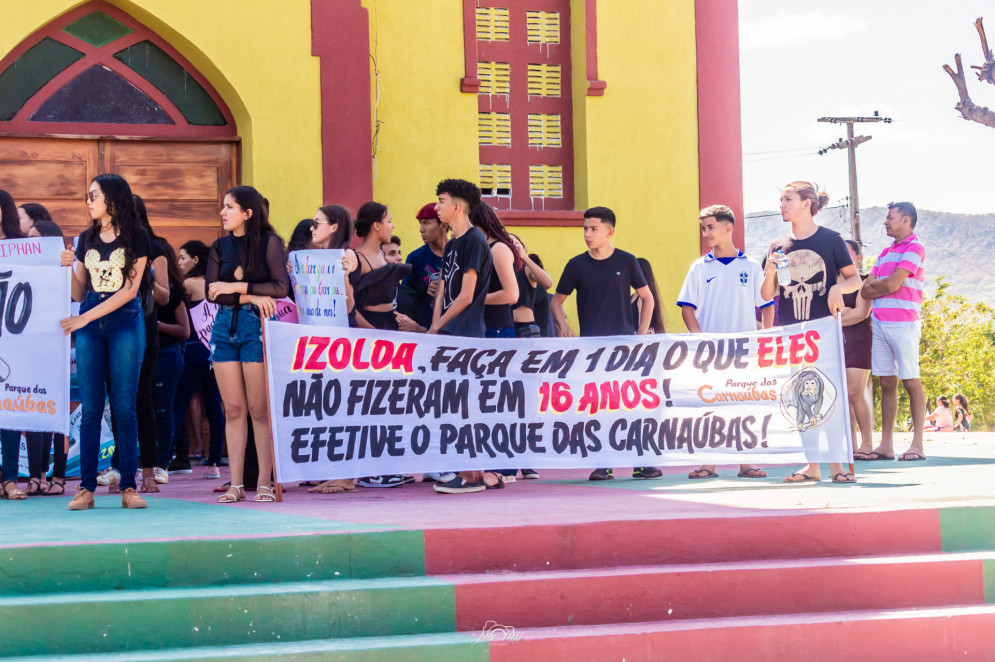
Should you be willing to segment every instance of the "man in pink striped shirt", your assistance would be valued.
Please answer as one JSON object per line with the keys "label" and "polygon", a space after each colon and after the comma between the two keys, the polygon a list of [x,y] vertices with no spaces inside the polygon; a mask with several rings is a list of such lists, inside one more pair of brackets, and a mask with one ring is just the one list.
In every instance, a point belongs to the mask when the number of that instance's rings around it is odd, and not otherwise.
{"label": "man in pink striped shirt", "polygon": [[863,297],[872,301],[873,334],[872,355],[872,373],[880,378],[882,390],[882,440],[878,448],[864,457],[870,460],[894,459],[893,435],[898,405],[898,380],[901,379],[909,396],[914,432],[911,447],[897,459],[904,461],[924,460],[923,432],[926,409],[919,368],[919,343],[921,332],[920,314],[923,297],[925,250],[914,233],[917,217],[916,209],[910,202],[889,203],[885,226],[886,232],[894,241],[879,256],[861,291]]}

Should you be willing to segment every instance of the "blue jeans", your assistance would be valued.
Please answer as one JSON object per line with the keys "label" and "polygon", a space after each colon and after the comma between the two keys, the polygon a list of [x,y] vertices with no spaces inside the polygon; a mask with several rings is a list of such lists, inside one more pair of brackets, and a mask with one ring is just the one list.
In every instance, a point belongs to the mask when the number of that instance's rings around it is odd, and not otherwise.
{"label": "blue jeans", "polygon": [[487,328],[485,331],[485,338],[515,338],[515,327],[508,327],[506,328]]}
{"label": "blue jeans", "polygon": [[210,352],[198,339],[187,343],[182,374],[179,381],[174,402],[174,445],[177,461],[189,465],[189,442],[187,438],[185,421],[190,401],[195,393],[200,392],[203,398],[205,411],[210,427],[210,440],[208,465],[217,466],[221,463],[221,454],[225,436],[225,421],[220,394],[214,373],[211,369]]}
{"label": "blue jeans", "polygon": [[[111,407],[116,421],[117,434],[115,443],[119,456],[122,490],[136,487],[135,474],[137,467],[138,437],[136,402],[139,376],[146,344],[142,307],[139,299],[135,298],[116,310],[88,324],[76,332],[77,366],[82,413],[80,429],[80,453],[81,487],[93,492],[96,488],[96,483],[101,424],[106,395],[105,378],[109,378]],[[110,296],[88,292],[80,308],[81,315]]]}
{"label": "blue jeans", "polygon": [[21,432],[4,429],[0,431],[0,445],[2,445],[2,450],[0,450],[0,463],[2,463],[2,481],[17,481],[19,469],[18,465],[19,459],[19,451]]}
{"label": "blue jeans", "polygon": [[172,457],[174,418],[174,400],[184,364],[184,343],[178,342],[160,346],[155,373],[155,386],[157,441],[157,454],[155,467],[167,468]]}

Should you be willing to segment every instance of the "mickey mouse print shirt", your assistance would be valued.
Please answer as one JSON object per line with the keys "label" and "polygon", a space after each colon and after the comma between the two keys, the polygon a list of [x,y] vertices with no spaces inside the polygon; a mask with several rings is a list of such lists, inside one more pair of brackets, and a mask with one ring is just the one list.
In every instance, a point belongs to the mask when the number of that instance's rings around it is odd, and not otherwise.
{"label": "mickey mouse print shirt", "polygon": [[84,264],[88,275],[85,290],[100,293],[113,293],[123,288],[128,280],[124,271],[127,256],[126,251],[130,252],[133,262],[143,257],[149,257],[151,253],[151,245],[148,233],[144,228],[136,227],[132,229],[132,244],[130,248],[123,246],[119,236],[110,242],[103,242],[98,229],[90,242],[91,229],[86,230],[79,236],[75,252],[76,259]]}

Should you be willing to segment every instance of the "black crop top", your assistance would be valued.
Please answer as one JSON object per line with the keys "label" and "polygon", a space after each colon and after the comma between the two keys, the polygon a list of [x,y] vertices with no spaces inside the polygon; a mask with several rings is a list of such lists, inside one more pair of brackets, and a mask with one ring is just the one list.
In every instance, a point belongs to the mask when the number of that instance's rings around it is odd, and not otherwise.
{"label": "black crop top", "polygon": [[[510,304],[484,305],[484,320],[487,329],[506,329],[514,326],[512,308]],[[488,287],[487,294],[501,291],[503,286],[495,268]],[[494,245],[498,242],[493,242],[489,244],[493,252]]]}
{"label": "black crop top", "polygon": [[[267,296],[277,299],[286,297],[289,289],[289,277],[287,273],[285,253],[278,237],[271,233],[263,237],[263,245],[265,249],[265,258],[260,268],[256,271],[243,273],[240,279],[235,275],[242,263],[245,238],[229,235],[215,241],[210,251],[205,279],[205,289],[208,293],[212,282],[246,282],[248,295]],[[209,300],[222,305],[238,305],[240,294],[225,294]]]}
{"label": "black crop top", "polygon": [[359,267],[349,274],[349,278],[354,290],[354,297],[356,308],[360,310],[368,306],[375,306],[394,302],[398,286],[401,280],[409,275],[413,269],[413,265],[407,264],[388,263],[383,267],[374,270],[368,259],[360,253],[356,252],[358,256],[363,258],[372,269],[364,275]]}
{"label": "black crop top", "polygon": [[512,306],[512,310],[522,307],[533,309],[536,295],[536,287],[530,283],[524,266],[516,271],[516,279],[519,290],[519,298],[516,304]]}

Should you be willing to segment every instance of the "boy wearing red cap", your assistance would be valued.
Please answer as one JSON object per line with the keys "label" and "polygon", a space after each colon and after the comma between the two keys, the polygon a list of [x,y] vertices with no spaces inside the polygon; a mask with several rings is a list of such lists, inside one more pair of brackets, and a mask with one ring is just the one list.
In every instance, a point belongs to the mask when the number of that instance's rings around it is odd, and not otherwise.
{"label": "boy wearing red cap", "polygon": [[441,268],[444,249],[448,239],[447,229],[440,221],[434,203],[428,203],[421,208],[416,216],[419,223],[419,233],[425,245],[409,253],[406,262],[413,266],[412,272],[403,280],[402,285],[413,292],[413,318],[401,314],[397,314],[400,331],[426,332],[431,325],[436,291]]}

